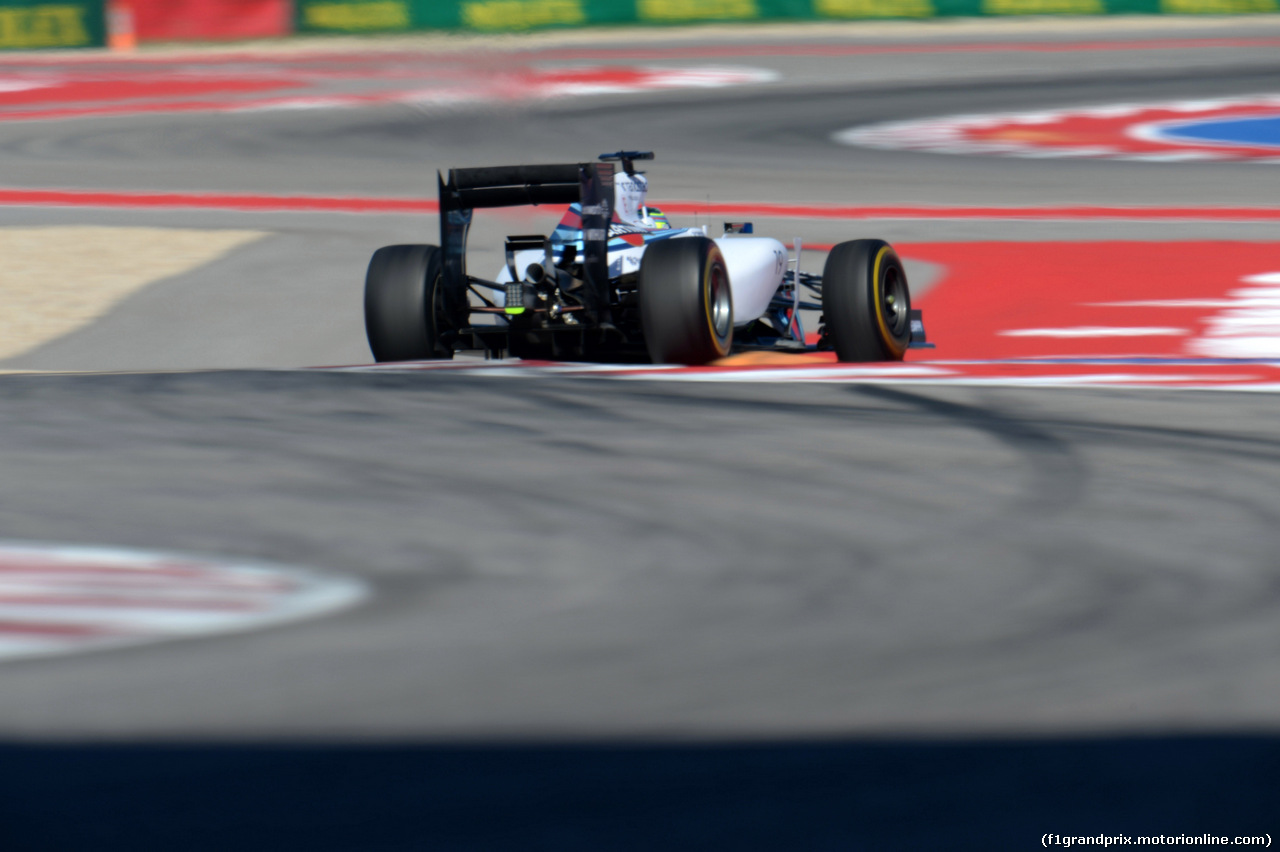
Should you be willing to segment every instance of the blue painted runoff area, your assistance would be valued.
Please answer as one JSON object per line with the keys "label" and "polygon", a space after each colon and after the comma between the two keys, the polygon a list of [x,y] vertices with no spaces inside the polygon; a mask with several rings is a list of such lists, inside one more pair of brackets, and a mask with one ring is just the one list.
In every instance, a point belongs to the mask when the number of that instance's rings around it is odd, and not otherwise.
{"label": "blue painted runoff area", "polygon": [[1280,148],[1280,114],[1274,115],[1212,120],[1175,125],[1163,128],[1161,135],[1169,140],[1207,142],[1220,144],[1274,147]]}

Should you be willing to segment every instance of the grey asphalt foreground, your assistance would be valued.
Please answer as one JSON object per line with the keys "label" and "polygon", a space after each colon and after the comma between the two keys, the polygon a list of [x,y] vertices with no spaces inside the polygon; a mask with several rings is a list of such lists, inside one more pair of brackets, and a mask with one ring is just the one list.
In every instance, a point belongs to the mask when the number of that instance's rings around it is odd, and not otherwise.
{"label": "grey asphalt foreground", "polygon": [[[1280,761],[1279,397],[1273,394],[812,384],[737,384],[313,372],[286,368],[367,361],[358,309],[362,268],[376,246],[429,234],[435,221],[412,216],[8,209],[3,225],[105,224],[260,229],[269,235],[210,264],[137,291],[96,323],[3,363],[5,369],[138,372],[0,376],[0,536],[11,539],[109,545],[283,562],[364,579],[372,594],[344,613],[265,630],[0,665],[0,845],[6,849],[310,849],[1029,848],[1045,834],[1276,833],[1273,780]],[[655,147],[654,199],[970,204],[1275,204],[1275,166],[982,159],[845,148],[830,134],[860,123],[965,112],[1276,91],[1280,70],[1274,47],[1096,54],[913,54],[910,60],[751,57],[783,77],[742,90],[555,102],[512,111],[381,109],[94,120],[0,125],[0,162],[11,185],[430,196],[437,167],[590,157],[618,147]],[[1266,225],[975,223],[866,223],[893,239],[1275,238]],[[816,243],[837,239],[831,222],[781,222]],[[512,219],[478,227],[475,244],[492,246]]]}
{"label": "grey asphalt foreground", "polygon": [[750,385],[286,372],[0,377],[0,498],[7,536],[276,559],[361,577],[374,592],[366,604],[322,621],[216,638],[5,664],[0,712],[9,745],[0,744],[0,835],[12,849],[302,849],[1027,848],[1044,834],[1263,834],[1272,828],[1280,595],[1275,576],[1275,483],[1280,472],[1275,395],[1045,391],[841,385]]}
{"label": "grey asphalt foreground", "polygon": [[372,600],[344,616],[241,636],[6,665],[0,715],[6,730],[19,736],[128,738],[751,737],[923,734],[1028,734],[1272,727],[1280,702],[1280,597],[1273,572],[1278,533],[1273,491],[1280,469],[1276,396],[955,389],[842,385],[680,385],[648,382],[238,372],[90,377],[6,377],[0,460],[6,536],[261,557],[362,576],[376,589]]}

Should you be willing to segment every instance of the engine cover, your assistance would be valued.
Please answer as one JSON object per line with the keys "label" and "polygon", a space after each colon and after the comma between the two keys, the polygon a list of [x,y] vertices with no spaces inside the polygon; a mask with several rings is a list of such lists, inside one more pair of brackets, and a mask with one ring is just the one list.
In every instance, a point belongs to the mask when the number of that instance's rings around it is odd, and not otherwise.
{"label": "engine cover", "polygon": [[762,237],[723,237],[714,240],[724,256],[729,275],[735,326],[743,326],[757,319],[765,313],[772,299],[782,282],[787,269],[788,255],[786,247],[778,240]]}

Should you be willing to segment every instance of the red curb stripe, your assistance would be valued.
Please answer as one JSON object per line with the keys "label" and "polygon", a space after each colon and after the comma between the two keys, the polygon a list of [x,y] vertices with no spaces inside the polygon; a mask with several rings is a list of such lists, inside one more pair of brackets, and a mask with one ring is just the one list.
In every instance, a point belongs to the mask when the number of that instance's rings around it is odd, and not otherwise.
{"label": "red curb stripe", "polygon": [[[744,215],[775,218],[828,219],[906,219],[925,220],[974,219],[1015,220],[1082,220],[1280,221],[1280,207],[1191,207],[1037,206],[1015,207],[906,205],[884,206],[814,205],[744,202],[716,203],[669,201],[659,203],[664,212],[679,215],[723,216]],[[297,212],[396,213],[437,213],[439,204],[435,199],[289,196],[207,193],[156,193],[140,192],[0,189],[0,206],[38,206],[146,209],[198,209]]]}
{"label": "red curb stripe", "polygon": [[141,209],[176,209],[185,208],[204,209],[371,213],[392,212],[433,213],[438,211],[438,201],[425,199],[320,197],[306,196],[271,196],[207,193],[164,193],[55,190],[0,190],[0,205],[20,206],[95,207]]}
{"label": "red curb stripe", "polygon": [[783,218],[846,219],[913,219],[936,220],[954,219],[1041,220],[1119,220],[1268,221],[1280,220],[1280,207],[1150,207],[1106,206],[1032,206],[1020,207],[915,205],[877,206],[807,205],[742,202],[736,203],[659,202],[662,211],[679,215],[748,215]]}
{"label": "red curb stripe", "polygon": [[43,607],[92,607],[102,609],[137,609],[152,610],[228,612],[253,612],[263,608],[270,601],[248,600],[246,596],[239,599],[204,599],[170,598],[148,595],[133,597],[106,595],[82,595],[58,594],[0,595],[0,604],[7,608],[28,606]]}
{"label": "red curb stripe", "polygon": [[67,638],[101,637],[114,635],[118,631],[91,625],[0,621],[0,636],[27,636]]}

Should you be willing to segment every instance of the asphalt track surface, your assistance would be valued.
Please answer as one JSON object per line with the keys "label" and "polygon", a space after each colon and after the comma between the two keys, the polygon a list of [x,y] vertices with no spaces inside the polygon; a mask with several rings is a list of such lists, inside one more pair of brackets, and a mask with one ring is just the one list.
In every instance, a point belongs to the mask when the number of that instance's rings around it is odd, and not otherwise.
{"label": "asphalt track surface", "polygon": [[[274,236],[217,263],[142,290],[96,324],[3,365],[16,370],[131,370],[127,374],[0,376],[0,516],[6,538],[214,553],[303,565],[363,578],[374,591],[367,604],[321,620],[230,636],[3,665],[0,707],[6,777],[0,825],[14,848],[170,847],[307,846],[314,848],[923,848],[1026,848],[1046,833],[1275,833],[1274,774],[1280,763],[1277,398],[1274,394],[710,384],[302,372],[278,368],[364,362],[358,287],[371,249],[431,232],[431,217],[4,208],[3,224],[153,224],[268,229]],[[687,199],[960,204],[1275,204],[1276,166],[1003,160],[863,150],[834,145],[829,134],[858,123],[964,112],[1255,93],[1280,88],[1275,46],[1170,49],[922,52],[828,57],[778,49],[732,62],[777,70],[776,82],[711,92],[669,92],[448,112],[404,107],[43,122],[0,126],[0,165],[12,187],[431,196],[436,167],[588,157],[620,146],[657,149],[651,180]],[[1274,238],[1274,225],[970,222],[870,223],[892,240]],[[944,45],[978,39],[930,30],[866,43]],[[816,243],[843,238],[829,222],[785,222]],[[1079,35],[995,32],[986,41],[1080,41]],[[862,44],[845,31],[790,39],[823,44]],[[1280,33],[1256,25],[1209,34],[1240,39]],[[1170,33],[1128,28],[1125,40],[1166,39]],[[507,221],[472,237],[494,245]]]}

